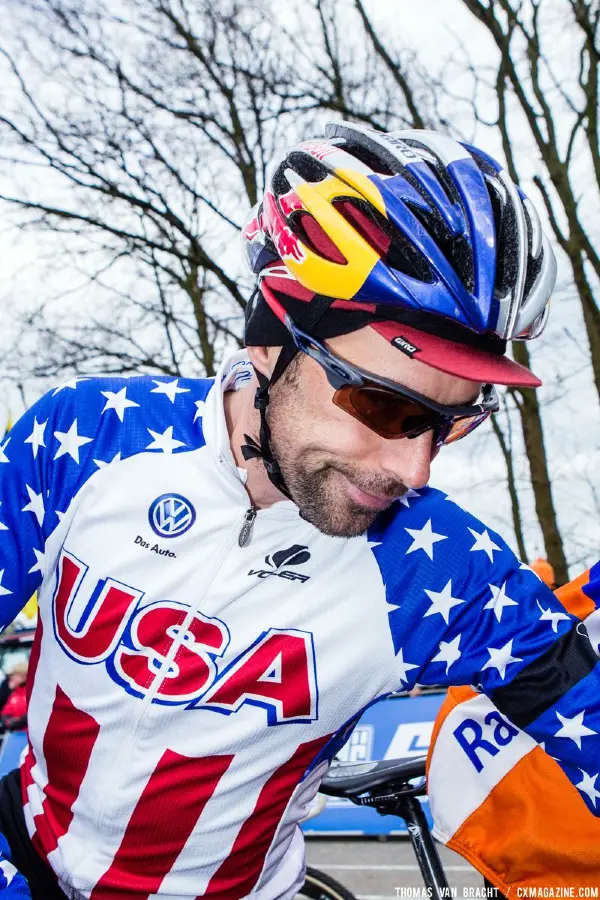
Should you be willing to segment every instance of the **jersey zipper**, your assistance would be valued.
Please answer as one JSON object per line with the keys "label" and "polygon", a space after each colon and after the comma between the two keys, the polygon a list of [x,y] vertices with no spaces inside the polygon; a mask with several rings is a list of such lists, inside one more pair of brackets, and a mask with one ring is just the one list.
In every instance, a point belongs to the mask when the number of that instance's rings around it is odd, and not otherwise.
{"label": "jersey zipper", "polygon": [[[222,565],[233,546],[236,534],[239,540],[244,529],[248,526],[249,532],[246,543],[251,539],[253,524],[257,511],[256,507],[251,507],[245,514],[240,531],[230,532],[229,540],[225,544],[203,593],[201,597],[195,601],[196,605],[191,607],[181,627],[181,632],[184,632],[212,587],[220,571]],[[154,682],[150,687],[146,696],[141,702],[142,705],[136,721],[131,729],[129,740],[122,745],[121,751],[125,756],[136,743],[139,730],[142,726],[147,708],[151,703],[162,680],[160,672],[155,677]],[[161,671],[167,669],[174,658],[182,643],[182,640],[174,640],[165,658]],[[98,813],[96,820],[98,832],[104,832],[106,825],[108,798]],[[90,857],[87,848],[84,857],[73,864],[71,874],[78,873],[78,866]],[[109,826],[108,831],[112,831]]]}
{"label": "jersey zipper", "polygon": [[238,538],[238,544],[241,548],[246,546],[251,542],[255,519],[256,519],[257,511],[256,507],[252,505],[246,512]]}

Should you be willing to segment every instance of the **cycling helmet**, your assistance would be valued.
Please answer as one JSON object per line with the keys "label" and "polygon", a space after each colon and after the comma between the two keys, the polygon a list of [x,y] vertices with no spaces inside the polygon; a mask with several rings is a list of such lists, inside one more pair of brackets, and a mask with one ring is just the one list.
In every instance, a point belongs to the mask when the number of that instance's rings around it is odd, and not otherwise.
{"label": "cycling helmet", "polygon": [[246,311],[245,345],[284,346],[269,383],[258,373],[257,403],[263,422],[260,455],[267,460],[268,438],[265,415],[269,385],[278,379],[296,352],[286,321],[321,339],[371,325],[398,349],[431,366],[474,381],[536,387],[541,383],[531,372],[504,355],[507,341],[537,338],[546,323],[549,297],[556,281],[556,260],[534,207],[500,164],[481,150],[432,131],[406,130],[389,133],[376,132],[358,124],[328,123],[325,139],[309,140],[296,145],[274,169],[261,203],[253,209],[242,231],[247,260],[259,283]]}

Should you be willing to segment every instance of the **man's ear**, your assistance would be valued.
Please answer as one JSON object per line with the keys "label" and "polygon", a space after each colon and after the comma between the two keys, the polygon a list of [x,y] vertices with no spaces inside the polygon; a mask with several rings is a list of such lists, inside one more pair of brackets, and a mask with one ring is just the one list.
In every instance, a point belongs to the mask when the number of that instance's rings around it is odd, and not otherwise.
{"label": "man's ear", "polygon": [[270,379],[278,357],[282,347],[277,347],[247,346],[248,355],[255,369],[262,373],[266,378]]}

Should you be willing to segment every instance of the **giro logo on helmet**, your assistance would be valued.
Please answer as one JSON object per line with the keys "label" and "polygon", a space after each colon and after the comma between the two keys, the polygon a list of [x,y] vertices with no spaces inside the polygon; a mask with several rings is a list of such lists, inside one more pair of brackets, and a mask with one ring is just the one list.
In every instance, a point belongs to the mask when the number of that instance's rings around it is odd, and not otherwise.
{"label": "giro logo on helmet", "polygon": [[191,502],[181,495],[177,494],[164,494],[155,499],[150,507],[148,516],[150,525],[154,532],[164,538],[171,538],[180,536],[190,529],[194,523],[196,516],[195,510]]}
{"label": "giro logo on helmet", "polygon": [[272,568],[257,570],[251,569],[248,574],[250,576],[254,575],[259,578],[264,579],[270,576],[276,576],[287,580],[298,581],[303,583],[309,580],[310,576],[281,568],[285,565],[292,566],[298,566],[308,561],[311,555],[306,546],[300,545],[294,545],[284,550],[278,551],[265,557],[265,562]]}
{"label": "giro logo on helmet", "polygon": [[400,336],[398,336],[392,339],[392,344],[399,349],[412,358],[416,352],[420,349]]}

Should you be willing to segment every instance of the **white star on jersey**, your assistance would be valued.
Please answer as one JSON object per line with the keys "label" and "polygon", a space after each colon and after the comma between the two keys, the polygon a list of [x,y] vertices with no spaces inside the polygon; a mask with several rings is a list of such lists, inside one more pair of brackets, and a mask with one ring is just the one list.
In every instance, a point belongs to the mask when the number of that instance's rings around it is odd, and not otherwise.
{"label": "white star on jersey", "polygon": [[109,461],[105,461],[97,459],[93,460],[96,465],[100,468],[104,468],[120,461],[121,459],[121,451],[118,451],[113,458]]}
{"label": "white star on jersey", "polygon": [[168,426],[162,434],[155,432],[150,429],[147,429],[148,431],[154,439],[146,448],[149,450],[160,450],[165,453],[171,454],[173,450],[180,446],[185,446],[184,442],[178,440],[173,438],[173,426]]}
{"label": "white star on jersey", "polygon": [[38,494],[26,483],[26,488],[29,498],[29,502],[26,506],[22,508],[22,512],[28,511],[33,513],[36,517],[39,525],[41,526],[45,515],[45,511],[42,493]]}
{"label": "white star on jersey", "polygon": [[132,407],[138,407],[141,405],[134,401],[127,399],[126,394],[127,387],[123,387],[119,392],[101,391],[102,395],[107,398],[105,406],[102,410],[102,414],[112,409],[116,412],[120,421],[123,422],[125,409]]}
{"label": "white star on jersey", "polygon": [[502,617],[502,613],[505,607],[510,606],[519,606],[518,602],[514,601],[507,595],[505,590],[507,581],[505,581],[500,587],[490,584],[488,585],[492,593],[492,598],[484,605],[483,609],[493,609],[495,615],[498,622],[500,622]]}
{"label": "white star on jersey", "polygon": [[0,570],[0,596],[3,595],[8,595],[13,593],[9,590],[2,585],[2,581],[4,576],[4,569]]}
{"label": "white star on jersey", "polygon": [[5,453],[5,450],[8,445],[10,441],[10,435],[0,446],[0,463],[8,463],[9,461]]}
{"label": "white star on jersey", "polygon": [[556,714],[561,723],[559,730],[555,733],[555,737],[567,738],[573,740],[577,746],[581,751],[581,737],[597,734],[597,732],[589,728],[583,724],[584,710],[571,718],[565,717],[558,712]]}
{"label": "white star on jersey", "polygon": [[437,542],[447,539],[447,536],[433,532],[431,524],[431,519],[429,519],[422,529],[414,529],[404,528],[411,537],[413,542],[406,552],[408,554],[422,549],[430,559],[433,560],[433,545]]}
{"label": "white star on jersey", "polygon": [[4,578],[4,569],[0,569],[0,597],[2,597],[6,594],[12,594],[12,591],[9,591],[7,587],[6,589],[2,583],[2,579]]}
{"label": "white star on jersey", "polygon": [[406,507],[410,507],[409,500],[412,498],[416,498],[420,496],[418,492],[410,488],[408,488],[404,494],[399,498],[400,502]]}
{"label": "white star on jersey", "polygon": [[66,381],[60,385],[54,390],[53,395],[54,396],[63,390],[68,388],[75,390],[78,383],[86,378],[88,376],[78,376]]}
{"label": "white star on jersey", "polygon": [[33,457],[37,458],[38,450],[40,446],[45,447],[44,438],[44,432],[48,420],[42,423],[38,423],[36,418],[34,418],[34,422],[33,429],[30,435],[26,438],[24,442],[32,445]]}
{"label": "white star on jersey", "polygon": [[62,523],[63,519],[67,514],[69,511],[71,504],[73,501],[71,500],[68,505],[66,510],[62,511],[56,510],[54,511],[59,521],[59,523]]}
{"label": "white star on jersey", "polygon": [[[0,522],[0,531],[9,530],[7,526],[2,522]],[[2,505],[0,500],[0,506]]]}
{"label": "white star on jersey", "polygon": [[464,603],[464,600],[452,597],[451,591],[452,591],[451,581],[450,579],[441,592],[437,592],[424,589],[432,604],[424,615],[426,617],[436,614],[441,614],[447,625],[449,623],[450,610],[455,606]]}
{"label": "white star on jersey", "polygon": [[199,418],[203,417],[205,409],[205,400],[197,400],[195,402],[196,410],[193,421],[194,422]]}
{"label": "white star on jersey", "polygon": [[437,655],[433,657],[432,662],[439,662],[446,663],[446,674],[448,673],[450,666],[460,658],[462,654],[459,648],[461,636],[459,633],[452,641],[441,641],[439,647],[439,651]]}
{"label": "white star on jersey", "polygon": [[596,806],[596,801],[600,796],[600,792],[596,790],[596,783],[599,772],[594,775],[586,773],[584,770],[580,769],[583,778],[581,782],[575,785],[581,792],[587,794],[595,809]]}
{"label": "white star on jersey", "polygon": [[94,439],[79,435],[77,431],[77,420],[76,417],[67,432],[54,432],[54,435],[61,444],[55,455],[54,460],[59,458],[66,454],[70,455],[75,462],[79,465],[79,448],[87,443],[91,442]]}
{"label": "white star on jersey", "polygon": [[407,675],[408,671],[419,667],[417,665],[408,663],[403,660],[403,651],[401,647],[396,656],[397,664],[401,681],[404,682],[408,682]]}
{"label": "white star on jersey", "polygon": [[556,611],[552,611],[550,607],[546,609],[536,600],[538,606],[542,613],[542,614],[539,618],[540,621],[547,621],[551,622],[553,631],[557,633],[558,627],[558,622],[562,620],[568,621],[571,619],[567,614]]}
{"label": "white star on jersey", "polygon": [[178,387],[178,379],[168,382],[153,380],[153,382],[158,386],[150,391],[152,393],[157,393],[166,395],[173,404],[177,394],[187,392],[190,390]]}
{"label": "white star on jersey", "polygon": [[493,562],[493,555],[494,551],[501,552],[501,548],[494,543],[486,528],[481,534],[469,527],[469,530],[476,541],[470,549],[470,552],[483,551],[488,555],[489,559]]}
{"label": "white star on jersey", "polygon": [[499,648],[487,647],[487,651],[490,655],[490,659],[482,666],[482,670],[489,668],[497,668],[501,679],[504,680],[507,666],[514,662],[522,661],[522,659],[517,657],[512,657],[512,649],[513,639],[511,639],[503,647]]}
{"label": "white star on jersey", "polygon": [[42,572],[45,559],[45,553],[35,548],[32,548],[36,558],[35,564],[29,569],[28,574],[34,573],[38,571]]}

